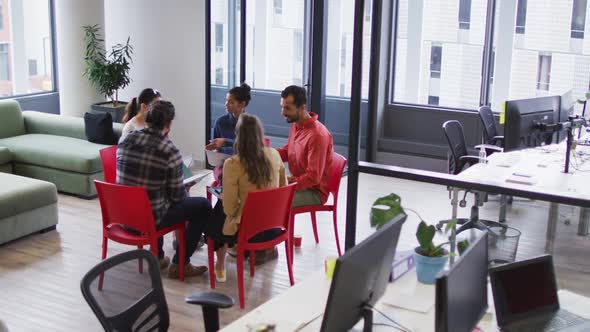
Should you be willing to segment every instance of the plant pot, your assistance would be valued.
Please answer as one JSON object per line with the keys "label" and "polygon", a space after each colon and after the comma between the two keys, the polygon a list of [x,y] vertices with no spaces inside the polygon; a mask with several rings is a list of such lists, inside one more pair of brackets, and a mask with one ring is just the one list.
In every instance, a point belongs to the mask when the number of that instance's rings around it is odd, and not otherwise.
{"label": "plant pot", "polygon": [[113,120],[113,122],[121,122],[122,118],[123,118],[125,109],[127,102],[119,101],[116,107],[114,107],[112,102],[106,102],[98,103],[91,105],[91,113],[110,113]]}
{"label": "plant pot", "polygon": [[427,284],[434,284],[437,276],[439,272],[443,269],[448,259],[448,254],[445,250],[445,256],[435,257],[430,257],[419,254],[420,247],[416,247],[414,251],[415,262],[416,266],[416,272],[418,280],[422,283]]}

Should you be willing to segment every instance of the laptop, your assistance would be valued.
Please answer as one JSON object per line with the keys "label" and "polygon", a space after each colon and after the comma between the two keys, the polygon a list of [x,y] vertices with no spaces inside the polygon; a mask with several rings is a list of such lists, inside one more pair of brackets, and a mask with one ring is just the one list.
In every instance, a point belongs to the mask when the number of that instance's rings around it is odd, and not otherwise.
{"label": "laptop", "polygon": [[590,331],[590,321],[560,308],[557,291],[557,285],[553,263],[551,254],[490,268],[489,273],[492,289],[498,327],[503,331]]}

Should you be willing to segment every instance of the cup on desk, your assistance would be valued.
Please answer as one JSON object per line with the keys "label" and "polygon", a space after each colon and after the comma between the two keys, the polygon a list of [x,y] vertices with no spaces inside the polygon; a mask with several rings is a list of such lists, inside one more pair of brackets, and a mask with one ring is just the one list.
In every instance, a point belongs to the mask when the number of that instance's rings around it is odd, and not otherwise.
{"label": "cup on desk", "polygon": [[302,236],[299,234],[295,234],[293,238],[293,243],[294,247],[299,248],[301,247],[302,243]]}
{"label": "cup on desk", "polygon": [[337,257],[333,256],[330,256],[325,259],[324,264],[325,271],[326,277],[327,280],[332,279],[334,273]]}

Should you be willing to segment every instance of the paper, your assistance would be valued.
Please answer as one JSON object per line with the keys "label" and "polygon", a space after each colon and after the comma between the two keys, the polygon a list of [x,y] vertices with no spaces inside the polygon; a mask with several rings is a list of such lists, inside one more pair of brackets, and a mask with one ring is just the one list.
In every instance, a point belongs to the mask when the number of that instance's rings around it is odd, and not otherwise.
{"label": "paper", "polygon": [[213,166],[219,166],[223,165],[223,162],[228,158],[232,156],[215,150],[205,150],[208,163]]}
{"label": "paper", "polygon": [[[424,285],[419,283],[414,275],[410,283],[393,283],[394,286],[387,289],[381,300],[384,304],[412,311],[420,313],[428,313],[433,308],[435,300],[435,287],[430,285]],[[409,276],[405,274],[404,278],[409,278]]]}
{"label": "paper", "polygon": [[567,290],[559,290],[558,293],[560,303],[560,307],[567,310],[572,313],[586,319],[590,319],[590,312],[587,310],[590,305],[590,298],[572,292]]}
{"label": "paper", "polygon": [[185,177],[183,181],[184,186],[194,186],[209,175],[209,173],[205,173],[203,174],[199,174],[188,177]]}

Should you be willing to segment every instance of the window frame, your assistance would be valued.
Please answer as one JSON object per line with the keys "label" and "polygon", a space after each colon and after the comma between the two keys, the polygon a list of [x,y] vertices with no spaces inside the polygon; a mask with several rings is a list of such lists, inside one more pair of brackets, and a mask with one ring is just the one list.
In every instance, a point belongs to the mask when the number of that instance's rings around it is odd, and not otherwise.
{"label": "window frame", "polygon": [[[49,19],[49,44],[51,47],[50,51],[51,55],[51,63],[46,64],[51,66],[52,79],[52,90],[43,91],[23,94],[16,94],[8,96],[0,96],[0,100],[9,99],[14,99],[22,102],[24,101],[35,100],[35,104],[40,103],[46,105],[47,109],[53,109],[54,111],[59,111],[59,102],[55,104],[56,99],[54,95],[59,95],[59,85],[58,74],[57,53],[56,28],[55,0],[47,0]],[[47,65],[44,69],[47,70]]]}
{"label": "window frame", "polygon": [[[575,39],[584,39],[587,5],[587,0],[573,0],[572,7],[572,15],[570,29],[570,38]],[[578,25],[576,18],[578,19],[581,26]]]}

